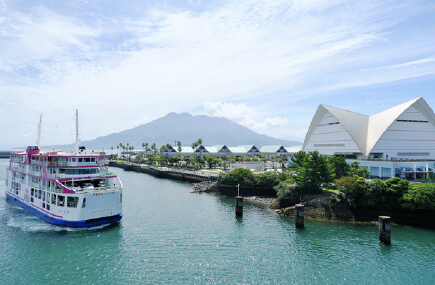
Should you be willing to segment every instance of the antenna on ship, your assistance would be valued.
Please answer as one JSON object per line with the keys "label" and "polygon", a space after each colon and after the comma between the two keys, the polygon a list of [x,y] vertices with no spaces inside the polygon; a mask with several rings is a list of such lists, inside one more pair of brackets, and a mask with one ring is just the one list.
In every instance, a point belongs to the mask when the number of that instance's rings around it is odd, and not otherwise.
{"label": "antenna on ship", "polygon": [[78,109],[76,109],[76,140],[75,147],[74,151],[75,155],[78,155],[79,151],[79,142],[80,144],[79,135],[79,131],[78,114]]}
{"label": "antenna on ship", "polygon": [[40,114],[40,119],[38,127],[38,131],[37,144],[39,150],[40,148],[41,132],[42,119],[43,115],[44,114]]}

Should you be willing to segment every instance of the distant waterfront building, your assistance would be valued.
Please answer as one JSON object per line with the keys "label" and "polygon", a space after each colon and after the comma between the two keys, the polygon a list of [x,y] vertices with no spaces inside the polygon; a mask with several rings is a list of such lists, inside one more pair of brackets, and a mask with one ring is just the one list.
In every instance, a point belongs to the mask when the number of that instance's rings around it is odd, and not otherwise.
{"label": "distant waterfront building", "polygon": [[325,105],[319,105],[307,132],[302,151],[312,151],[316,150],[323,154],[344,156],[349,162],[359,161],[361,165],[368,168],[373,177],[386,178],[397,176],[411,179],[425,177],[434,172],[435,148],[435,115],[424,99],[420,97],[373,115],[369,116]]}
{"label": "distant waterfront building", "polygon": [[[289,156],[301,150],[303,145],[296,146],[286,147],[278,145],[269,146],[265,146],[258,148],[254,145],[249,145],[231,146],[221,145],[205,146],[201,145],[196,149],[194,150],[190,147],[182,147],[181,156],[182,157],[204,156],[206,155],[215,157],[219,155],[220,157],[225,156],[229,157],[233,156],[237,157],[246,156],[251,156],[258,157],[262,155],[267,159],[271,159],[272,156],[276,157],[282,155]],[[174,152],[169,155],[171,156],[178,154]]]}
{"label": "distant waterfront building", "polygon": [[248,169],[254,172],[263,172],[265,169],[265,163],[261,161],[240,161],[242,162],[237,162],[235,163],[230,165],[230,171],[241,168]]}

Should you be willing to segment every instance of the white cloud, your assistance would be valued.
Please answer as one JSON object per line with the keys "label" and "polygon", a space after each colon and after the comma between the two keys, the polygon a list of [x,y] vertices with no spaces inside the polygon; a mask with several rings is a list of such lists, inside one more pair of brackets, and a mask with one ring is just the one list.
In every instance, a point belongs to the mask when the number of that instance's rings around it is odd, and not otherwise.
{"label": "white cloud", "polygon": [[259,113],[254,111],[254,109],[249,107],[245,104],[224,103],[216,102],[208,102],[204,104],[204,108],[206,115],[210,116],[221,117],[225,117],[235,122],[245,126],[258,132],[263,133],[271,132],[270,128],[271,129],[276,128],[280,128],[286,125],[288,122],[287,118],[277,117],[267,118],[263,118]]}
{"label": "white cloud", "polygon": [[[227,117],[262,133],[281,136],[286,133],[283,127],[293,128],[295,133],[308,128],[309,119],[291,126],[297,118],[288,111],[294,101],[308,101],[315,96],[321,97],[325,92],[361,86],[367,86],[435,74],[433,28],[420,25],[412,18],[435,9],[424,1],[417,5],[412,1],[282,1],[258,1],[222,1],[218,4],[198,1],[194,3],[197,10],[189,10],[189,6],[165,9],[158,5],[130,14],[119,14],[108,6],[103,8],[83,3],[77,4],[55,9],[50,2],[22,8],[0,2],[0,54],[0,112],[11,126],[20,125],[24,133],[33,132],[33,120],[36,113],[50,114],[69,129],[69,115],[78,107],[87,124],[82,131],[90,138],[133,127],[171,112],[189,112],[205,105],[208,113]],[[419,26],[408,30],[408,22]],[[131,6],[143,3],[130,1]],[[8,138],[16,134],[8,131]]]}

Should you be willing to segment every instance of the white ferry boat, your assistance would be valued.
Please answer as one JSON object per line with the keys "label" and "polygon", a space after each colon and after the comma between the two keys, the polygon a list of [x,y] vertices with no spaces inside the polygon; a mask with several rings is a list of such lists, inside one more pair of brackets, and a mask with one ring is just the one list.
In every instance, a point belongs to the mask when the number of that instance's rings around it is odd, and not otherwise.
{"label": "white ferry boat", "polygon": [[71,227],[88,227],[120,221],[122,217],[122,184],[119,178],[108,171],[109,161],[109,156],[102,152],[92,152],[86,155],[86,150],[82,147],[78,148],[78,113],[76,113],[77,131],[77,139],[74,153],[59,151],[41,152],[39,146],[41,121],[38,133],[38,146],[29,146],[26,151],[13,151],[10,158],[10,162],[6,172],[6,198],[41,219],[52,224]]}

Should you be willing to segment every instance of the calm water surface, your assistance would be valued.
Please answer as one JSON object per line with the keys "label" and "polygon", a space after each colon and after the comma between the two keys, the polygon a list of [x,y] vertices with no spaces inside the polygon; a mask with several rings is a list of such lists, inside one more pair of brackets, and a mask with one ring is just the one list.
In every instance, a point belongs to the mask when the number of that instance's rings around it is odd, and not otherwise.
{"label": "calm water surface", "polygon": [[235,200],[204,194],[192,194],[191,184],[155,178],[146,174],[129,172],[116,168],[110,169],[119,175],[124,185],[123,205],[125,217],[118,224],[87,229],[77,229],[56,227],[45,223],[5,200],[5,171],[8,161],[0,158],[0,284],[45,284],[56,283],[79,284],[186,283],[201,284],[208,283],[231,284],[293,284],[435,284],[435,231],[408,227],[393,227],[391,247],[378,243],[378,226],[368,226],[307,222],[302,230],[295,228],[293,219],[280,217],[270,211],[245,204],[243,219],[235,218]]}

